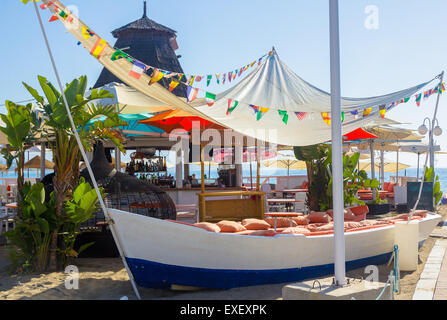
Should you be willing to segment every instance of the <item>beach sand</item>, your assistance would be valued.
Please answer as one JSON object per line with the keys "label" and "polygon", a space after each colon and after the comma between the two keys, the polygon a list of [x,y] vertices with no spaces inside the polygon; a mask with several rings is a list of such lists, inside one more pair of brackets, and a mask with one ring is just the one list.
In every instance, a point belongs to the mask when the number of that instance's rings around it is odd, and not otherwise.
{"label": "beach sand", "polygon": [[[13,300],[22,299],[45,300],[49,299],[54,300],[117,300],[126,295],[129,299],[136,299],[135,295],[121,259],[78,259],[74,263],[80,271],[79,280],[79,289],[68,290],[65,286],[67,275],[62,272],[28,275],[8,275],[9,264],[8,253],[6,247],[0,247],[0,300]],[[237,300],[241,299],[252,300],[275,300],[282,299],[282,289],[285,284],[278,284],[253,287],[239,288],[228,290],[204,290],[193,292],[185,292],[139,288],[142,299],[230,300]],[[394,297],[399,300],[411,300],[417,282],[436,239],[430,237],[421,249],[418,270],[414,272],[401,272],[400,293]],[[380,274],[380,281],[385,282],[393,266],[392,262],[390,266],[383,265],[379,266]],[[363,268],[347,272],[347,278],[360,279],[367,277]],[[447,206],[442,206],[439,211],[445,220],[447,216]]]}

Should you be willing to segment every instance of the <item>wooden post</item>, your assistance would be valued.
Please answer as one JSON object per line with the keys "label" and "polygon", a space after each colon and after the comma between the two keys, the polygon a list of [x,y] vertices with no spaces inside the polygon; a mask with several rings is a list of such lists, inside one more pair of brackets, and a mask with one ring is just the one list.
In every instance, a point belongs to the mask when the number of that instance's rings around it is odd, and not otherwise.
{"label": "wooden post", "polygon": [[205,180],[204,175],[205,175],[204,161],[203,146],[204,145],[200,144],[200,153],[201,171],[201,192],[204,193],[205,191]]}

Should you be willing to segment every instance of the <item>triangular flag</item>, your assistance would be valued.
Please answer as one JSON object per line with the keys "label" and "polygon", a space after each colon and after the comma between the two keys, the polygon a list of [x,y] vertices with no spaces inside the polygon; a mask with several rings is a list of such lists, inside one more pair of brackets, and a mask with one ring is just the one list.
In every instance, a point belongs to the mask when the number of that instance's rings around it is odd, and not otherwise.
{"label": "triangular flag", "polygon": [[212,75],[208,75],[207,78],[207,86],[209,86],[212,79]]}
{"label": "triangular flag", "polygon": [[429,92],[430,91],[426,91],[425,93],[424,91],[424,99],[428,99],[430,95]]}
{"label": "triangular flag", "polygon": [[341,112],[341,122],[343,123],[345,119],[345,113],[343,112]]}
{"label": "triangular flag", "polygon": [[307,115],[307,113],[305,112],[295,112],[295,113],[298,118],[298,120],[302,121]]}
{"label": "triangular flag", "polygon": [[216,94],[215,94],[208,92],[207,91],[205,96],[208,106],[212,107],[210,106],[214,105],[216,98]]}
{"label": "triangular flag", "polygon": [[235,79],[238,73],[238,70],[235,70],[234,74],[233,72],[233,81]]}
{"label": "triangular flag", "polygon": [[233,72],[229,72],[228,75],[228,79],[230,83],[232,79],[232,76]]}
{"label": "triangular flag", "polygon": [[253,109],[253,110],[256,115],[259,111],[261,109],[257,106],[253,105],[249,105],[249,107]]}
{"label": "triangular flag", "polygon": [[416,97],[416,103],[418,107],[420,107],[422,98],[422,94],[418,94],[414,97]]}
{"label": "triangular flag", "polygon": [[191,75],[187,82],[189,86],[190,84],[190,86],[194,83],[195,77],[196,76]]}
{"label": "triangular flag", "polygon": [[358,119],[359,112],[356,110],[350,112],[352,116],[353,115],[354,116],[354,120]]}
{"label": "triangular flag", "polygon": [[222,83],[224,86],[226,79],[226,73],[223,74],[223,79]]}
{"label": "triangular flag", "polygon": [[84,26],[82,26],[82,34],[84,38],[85,39],[87,40],[95,34],[89,30],[89,29]]}
{"label": "triangular flag", "polygon": [[288,123],[288,117],[289,119],[287,111],[279,110],[278,111],[279,115],[282,117],[282,121],[286,124]]}
{"label": "triangular flag", "polygon": [[188,86],[187,89],[187,101],[190,102],[194,101],[197,97],[199,89],[198,88],[194,88],[190,86]]}
{"label": "triangular flag", "polygon": [[241,76],[242,72],[244,71],[243,68],[244,67],[240,68],[238,75],[239,76]]}
{"label": "triangular flag", "polygon": [[59,14],[59,16],[63,18],[64,19],[65,19],[69,16],[68,15],[65,11],[61,10]]}
{"label": "triangular flag", "polygon": [[196,76],[195,79],[196,82],[201,82],[202,78],[202,76]]}
{"label": "triangular flag", "polygon": [[410,97],[402,99],[404,100],[404,103],[407,103],[410,99]]}
{"label": "triangular flag", "polygon": [[238,101],[230,99],[228,99],[228,104],[227,115],[228,115],[235,110],[239,103]]}
{"label": "triangular flag", "polygon": [[379,107],[379,113],[382,119],[386,118],[385,117],[386,111],[386,105],[383,105]]}
{"label": "triangular flag", "polygon": [[124,58],[128,59],[130,61],[133,59],[130,59],[128,54],[118,49],[116,49],[116,51],[112,54],[111,59],[113,61],[115,61],[119,59]]}
{"label": "triangular flag", "polygon": [[215,77],[216,75],[216,80],[217,84],[220,84],[220,74],[216,74]]}
{"label": "triangular flag", "polygon": [[253,67],[256,62],[257,61],[253,61],[250,66],[251,67]]}
{"label": "triangular flag", "polygon": [[159,81],[164,77],[164,73],[157,69],[155,69],[153,74],[150,80],[149,85],[153,85],[155,83]]}
{"label": "triangular flag", "polygon": [[265,108],[261,107],[260,109],[259,107],[259,110],[257,114],[257,121],[261,120],[261,119],[265,113],[266,113],[270,110],[269,108]]}
{"label": "triangular flag", "polygon": [[372,108],[367,108],[363,110],[363,117],[366,117],[370,115],[372,110]]}
{"label": "triangular flag", "polygon": [[180,82],[184,76],[184,74],[179,74],[178,77],[179,75],[178,81]]}
{"label": "triangular flag", "polygon": [[329,113],[328,112],[324,112],[322,113],[321,114],[323,119],[325,123],[329,126],[331,125],[331,118]]}
{"label": "triangular flag", "polygon": [[171,92],[178,86],[180,82],[178,81],[172,80],[169,87],[169,91]]}
{"label": "triangular flag", "polygon": [[52,22],[58,20],[59,20],[59,19],[57,15],[52,15],[54,16],[50,16],[52,17],[47,21]]}

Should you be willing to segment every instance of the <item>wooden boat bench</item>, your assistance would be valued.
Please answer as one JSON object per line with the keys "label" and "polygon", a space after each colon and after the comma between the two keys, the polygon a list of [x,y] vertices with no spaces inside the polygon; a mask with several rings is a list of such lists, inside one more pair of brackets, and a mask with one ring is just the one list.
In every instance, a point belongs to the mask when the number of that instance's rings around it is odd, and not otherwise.
{"label": "wooden boat bench", "polygon": [[[229,192],[203,193],[198,193],[199,209],[199,222],[218,222],[223,220],[238,221],[249,218],[260,219],[264,219],[264,198],[266,194],[264,192],[252,191],[233,191]],[[219,200],[215,200],[215,198],[224,197],[228,199]]]}

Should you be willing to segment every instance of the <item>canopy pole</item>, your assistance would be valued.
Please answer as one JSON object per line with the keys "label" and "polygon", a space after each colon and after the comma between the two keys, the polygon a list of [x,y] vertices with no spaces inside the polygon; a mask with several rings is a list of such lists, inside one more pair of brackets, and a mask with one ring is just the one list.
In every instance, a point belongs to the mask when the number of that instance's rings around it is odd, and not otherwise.
{"label": "canopy pole", "polygon": [[345,250],[344,227],[344,207],[343,184],[343,164],[342,141],[341,104],[340,71],[340,53],[339,30],[339,17],[338,0],[329,0],[330,24],[330,42],[331,88],[332,142],[333,199],[334,221],[334,260],[335,282],[335,286],[344,286],[346,282]]}
{"label": "canopy pole", "polygon": [[205,193],[205,179],[204,174],[205,176],[204,159],[204,150],[202,142],[200,145],[200,154],[201,172],[201,193]]}
{"label": "canopy pole", "polygon": [[257,176],[256,189],[259,193],[260,189],[260,156],[259,147],[258,147],[256,155],[257,155]]}
{"label": "canopy pole", "polygon": [[384,175],[385,171],[384,173],[384,150],[382,150],[380,151],[381,161],[380,178],[382,187],[383,187],[385,178]]}
{"label": "canopy pole", "polygon": [[417,181],[419,181],[419,177],[420,165],[420,154],[418,151],[418,155],[417,168]]}
{"label": "canopy pole", "polygon": [[40,165],[40,176],[41,182],[45,175],[45,166],[46,146],[45,142],[42,142],[41,144],[41,148]]}
{"label": "canopy pole", "polygon": [[444,71],[439,75],[440,81],[439,88],[438,92],[436,105],[433,118],[432,121],[431,129],[429,133],[430,153],[430,167],[434,169],[435,164],[434,163],[435,161],[434,157],[435,153],[434,152],[434,130],[437,119],[437,114],[442,90],[442,86],[444,75]]}
{"label": "canopy pole", "polygon": [[396,169],[396,180],[395,182],[398,187],[399,185],[399,151],[400,151],[398,146],[397,153]]}
{"label": "canopy pole", "polygon": [[[99,200],[102,209],[108,222],[112,220],[102,197],[95,177],[92,170],[83,146],[72,117],[64,91],[63,87],[55,62],[44,27],[42,21],[36,2],[34,0],[34,7],[45,42],[56,78],[58,83],[69,120],[77,142],[82,156],[85,163],[93,185]],[[130,279],[134,291],[138,300],[142,300],[137,288],[135,281],[125,258],[125,252],[120,240],[119,235],[115,229],[115,224],[109,224],[111,232],[116,243],[118,250]],[[43,2],[47,4],[47,0]]]}
{"label": "canopy pole", "polygon": [[[370,144],[371,162],[371,178],[374,179],[375,179],[375,167],[374,150],[374,140],[371,140]],[[373,200],[376,200],[376,196],[375,189],[372,189],[372,194]]]}

